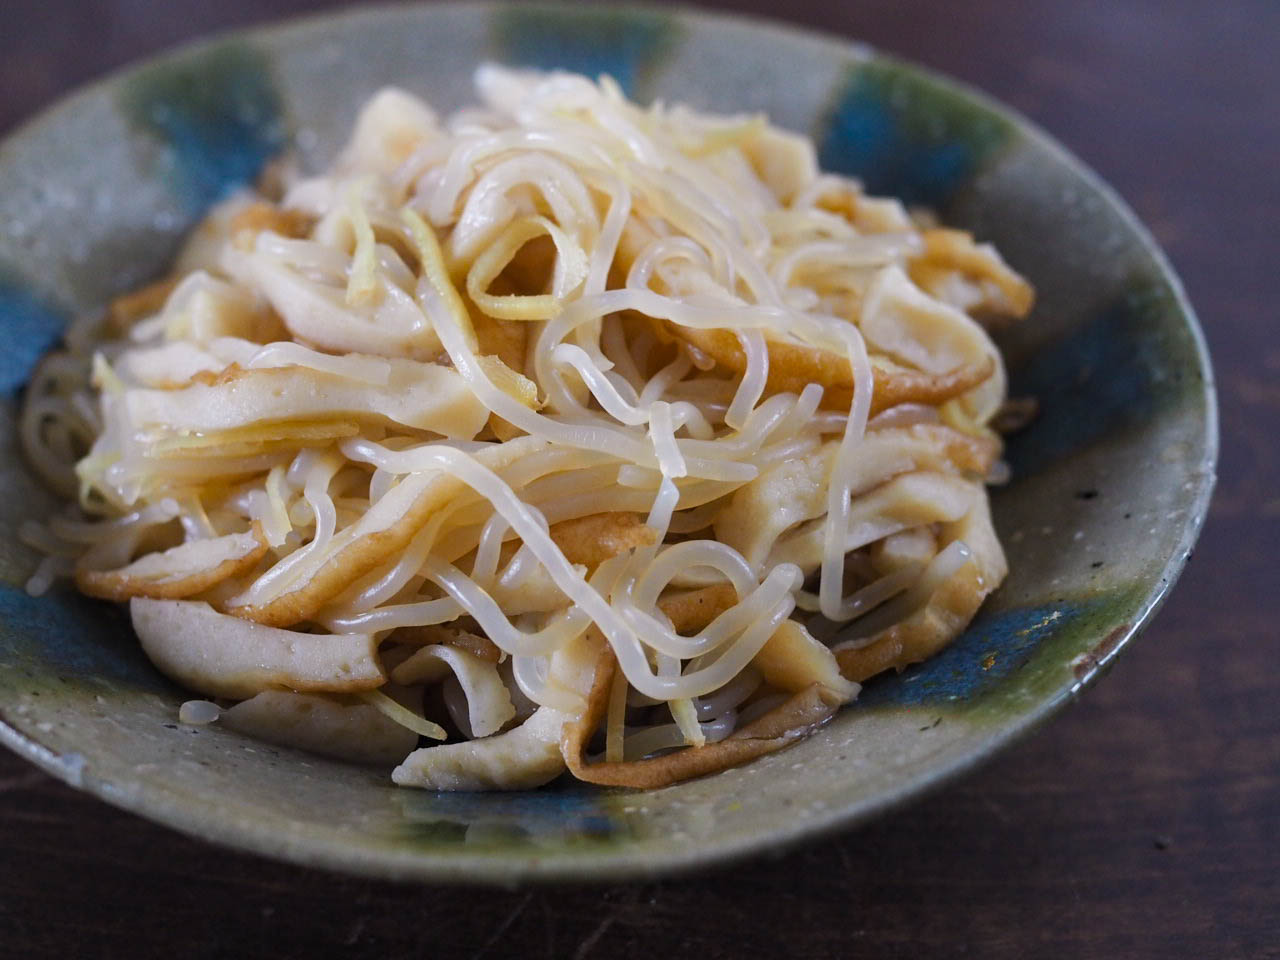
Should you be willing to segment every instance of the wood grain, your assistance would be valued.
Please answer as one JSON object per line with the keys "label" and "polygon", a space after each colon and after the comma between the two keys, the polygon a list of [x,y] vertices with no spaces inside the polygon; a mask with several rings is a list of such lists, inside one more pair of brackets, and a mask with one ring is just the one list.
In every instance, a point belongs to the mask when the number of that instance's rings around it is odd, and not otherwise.
{"label": "wood grain", "polygon": [[[855,4],[794,0],[784,8],[793,21],[870,42],[974,82],[1026,112],[1086,159],[1130,201],[1168,250],[1199,310],[1215,359],[1222,406],[1223,449],[1218,494],[1200,545],[1168,607],[1104,682],[1049,727],[957,785],[863,829],[816,843],[780,860],[749,863],[687,880],[630,886],[497,892],[386,884],[338,877],[234,854],[187,839],[65,788],[9,753],[0,753],[0,952],[17,957],[419,957],[864,957],[1280,957],[1280,700],[1274,687],[1277,622],[1275,543],[1280,542],[1280,430],[1280,344],[1269,335],[1280,294],[1274,221],[1280,148],[1280,74],[1274,62],[1280,7],[1271,0],[1084,0],[862,1]],[[18,0],[0,35],[0,130],[6,130],[72,86],[134,58],[195,35],[320,6],[306,3]],[[770,4],[744,2],[717,5],[764,12]]]}

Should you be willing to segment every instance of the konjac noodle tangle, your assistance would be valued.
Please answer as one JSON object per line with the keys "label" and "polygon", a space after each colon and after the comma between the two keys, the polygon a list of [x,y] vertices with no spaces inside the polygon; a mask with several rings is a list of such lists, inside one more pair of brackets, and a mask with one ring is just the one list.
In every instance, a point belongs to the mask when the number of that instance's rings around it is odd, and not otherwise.
{"label": "konjac noodle tangle", "polygon": [[441,790],[528,789],[568,772],[591,783],[652,788],[740,764],[798,741],[855,698],[867,678],[929,658],[960,633],[1007,572],[983,485],[1006,471],[993,421],[1006,399],[1005,367],[986,326],[1027,315],[1033,291],[989,246],[817,167],[812,142],[753,117],[629,103],[612,80],[482,67],[475,74],[480,104],[443,117],[410,93],[386,89],[369,100],[332,168],[313,177],[279,164],[266,187],[226,198],[191,235],[168,277],[118,300],[43,361],[26,393],[21,438],[33,467],[72,503],[22,535],[45,556],[28,587],[39,593],[64,576],[89,595],[128,604],[143,648],[161,672],[219,707],[188,711],[254,737],[358,762],[392,765],[395,784]]}

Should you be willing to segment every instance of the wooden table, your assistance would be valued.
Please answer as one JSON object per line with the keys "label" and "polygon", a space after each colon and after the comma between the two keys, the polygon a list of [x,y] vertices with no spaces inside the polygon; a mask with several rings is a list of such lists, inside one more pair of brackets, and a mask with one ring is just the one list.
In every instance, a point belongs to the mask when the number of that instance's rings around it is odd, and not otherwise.
{"label": "wooden table", "polygon": [[[1200,546],[1167,607],[1107,680],[1049,727],[962,782],[866,828],[816,843],[790,856],[674,882],[505,892],[396,885],[332,876],[217,849],[158,827],[63,786],[5,751],[0,757],[0,955],[19,957],[378,957],[752,957],[1280,957],[1280,695],[1276,690],[1277,548],[1280,537],[1280,429],[1280,343],[1264,333],[1275,322],[1280,284],[1275,218],[1280,203],[1280,5],[1273,0],[969,0],[793,1],[782,7],[794,21],[892,50],[977,84],[1038,120],[1116,186],[1165,245],[1199,310],[1216,363],[1224,433],[1218,492]],[[152,4],[101,0],[9,0],[0,32],[0,132],[106,69],[212,29],[283,16],[313,4],[178,0]],[[769,3],[744,1],[730,6],[765,11]]]}

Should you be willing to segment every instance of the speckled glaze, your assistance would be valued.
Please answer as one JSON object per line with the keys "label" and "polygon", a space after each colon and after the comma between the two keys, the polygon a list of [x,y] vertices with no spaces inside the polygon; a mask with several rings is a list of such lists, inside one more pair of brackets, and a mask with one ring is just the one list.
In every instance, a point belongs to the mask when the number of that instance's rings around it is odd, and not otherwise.
{"label": "speckled glaze", "polygon": [[[0,145],[0,661],[0,741],[75,786],[183,831],[270,856],[384,877],[511,883],[537,878],[641,877],[770,850],[867,819],[954,777],[1051,716],[1099,675],[1160,605],[1192,546],[1208,503],[1216,454],[1216,413],[1209,363],[1196,321],[1166,261],[1126,207],[1086,168],[1026,121],[970,90],[860,47],[758,22],[689,13],[523,5],[376,8],[213,40],[115,76],[48,111]],[[468,101],[471,68],[483,59],[611,73],[642,101],[659,97],[722,110],[765,110],[777,123],[815,136],[824,166],[863,177],[871,188],[936,206],[946,220],[993,242],[1039,289],[1036,314],[1004,339],[1015,393],[1039,397],[1040,419],[1008,445],[1014,480],[992,498],[1013,573],[965,634],[926,665],[868,684],[860,701],[806,742],[735,770],[648,794],[563,783],[534,794],[439,795],[393,788],[386,775],[248,741],[225,729],[177,724],[181,693],[145,662],[120,611],[65,591],[34,600],[21,589],[37,558],[14,538],[18,523],[53,506],[18,456],[13,424],[20,385],[69,317],[161,273],[181,236],[211,203],[281,149],[293,149],[311,169],[323,166],[347,133],[358,105],[384,83],[402,84],[446,111]]]}

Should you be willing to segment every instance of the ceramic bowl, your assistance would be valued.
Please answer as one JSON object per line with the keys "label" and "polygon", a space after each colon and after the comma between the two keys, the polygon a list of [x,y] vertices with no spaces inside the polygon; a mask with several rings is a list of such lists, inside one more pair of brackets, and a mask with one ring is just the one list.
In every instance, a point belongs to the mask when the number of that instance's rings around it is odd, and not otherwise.
{"label": "ceramic bowl", "polygon": [[[512,883],[531,878],[614,878],[659,874],[765,851],[866,820],[956,776],[1032,729],[1079,694],[1152,617],[1181,569],[1207,508],[1216,452],[1216,413],[1208,357],[1192,311],[1164,257],[1127,207],[1087,168],[1027,121],[976,92],[867,48],[756,21],[686,12],[449,4],[364,10],[214,39],[126,70],[68,99],[14,133],[0,148],[0,392],[0,741],[66,782],[181,831],[269,856],[382,877]],[[38,558],[15,540],[17,524],[54,506],[18,455],[13,424],[20,390],[38,356],[56,341],[67,318],[161,273],[183,234],[211,203],[286,148],[316,169],[333,157],[362,101],[383,84],[404,85],[446,111],[469,101],[472,67],[483,60],[611,74],[643,102],[659,97],[717,110],[755,110],[816,139],[824,167],[861,177],[869,189],[935,207],[945,219],[994,243],[1040,292],[1034,316],[1004,339],[1014,392],[1040,398],[1039,419],[1008,443],[1013,481],[993,494],[994,513],[1013,571],[962,638],[926,664],[868,684],[860,700],[811,739],[740,768],[651,793],[563,784],[531,793],[444,795],[394,788],[386,775],[243,739],[227,729],[178,725],[182,693],[147,664],[120,610],[64,591],[32,599],[22,587]]]}

